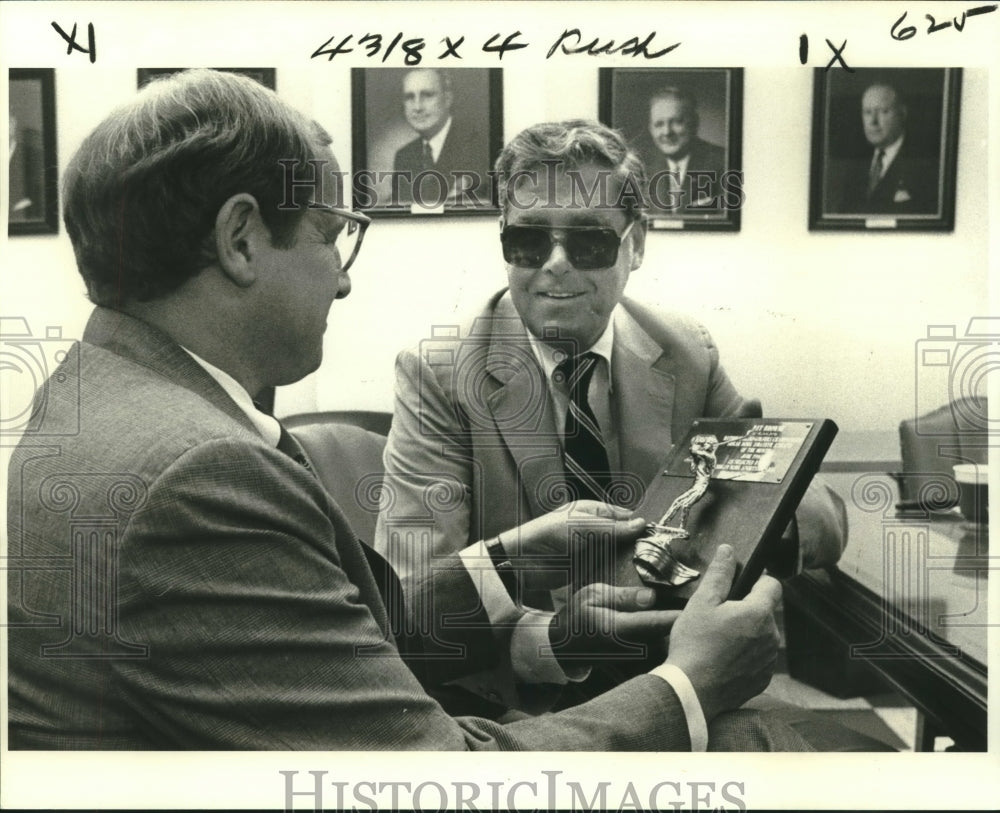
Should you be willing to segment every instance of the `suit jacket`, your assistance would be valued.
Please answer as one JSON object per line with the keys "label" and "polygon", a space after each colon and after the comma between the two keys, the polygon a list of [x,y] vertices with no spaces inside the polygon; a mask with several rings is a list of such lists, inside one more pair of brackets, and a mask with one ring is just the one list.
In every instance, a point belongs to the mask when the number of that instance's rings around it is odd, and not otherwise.
{"label": "suit jacket", "polygon": [[[686,172],[682,181],[681,196],[677,206],[673,211],[683,213],[721,213],[726,207],[722,178],[728,169],[725,148],[695,137],[691,144]],[[664,204],[670,204],[670,183],[666,176],[656,181],[655,174],[669,171],[669,165],[665,156],[648,137],[642,143],[639,149],[651,187],[653,214],[663,210],[657,205],[657,198]]]}
{"label": "suit jacket", "polygon": [[[474,128],[454,117],[451,126],[433,168],[447,179],[449,199],[458,195],[456,185],[461,180],[467,193],[477,195],[482,203],[489,203],[490,186],[487,173],[491,163],[487,139]],[[424,169],[422,138],[418,137],[397,150],[394,159],[394,170],[398,172],[409,172],[413,178]],[[433,181],[427,180],[422,187],[424,195],[433,198],[438,195],[438,187]],[[412,200],[412,184],[404,180],[399,185],[401,199]],[[476,173],[472,182],[468,178],[456,177],[454,172]]]}
{"label": "suit jacket", "polygon": [[[503,726],[482,718],[452,718],[428,695],[398,653],[384,604],[362,548],[336,505],[309,471],[263,441],[243,413],[210,376],[168,337],[139,320],[98,307],[81,344],[68,355],[39,396],[35,419],[12,458],[9,482],[9,744],[13,749],[373,749],[688,749],[687,733],[670,724],[682,714],[676,696],[662,680],[646,675],[577,710]],[[493,640],[480,624],[458,633],[431,629],[432,647],[466,646],[465,655],[448,658],[457,674],[490,661]],[[464,568],[446,565],[436,576],[452,607],[476,617],[476,593]]]}
{"label": "suit jacket", "polygon": [[866,159],[850,162],[835,173],[843,179],[844,190],[840,198],[839,212],[846,213],[899,214],[935,214],[938,210],[938,174],[936,161],[914,155],[905,139],[893,161],[889,165],[873,190],[868,193],[868,181],[873,154],[869,154]]}
{"label": "suit jacket", "polygon": [[[510,297],[502,290],[458,336],[430,339],[398,356],[395,413],[385,452],[385,485],[374,545],[396,568],[405,586],[433,571],[440,559],[480,539],[488,539],[555,508],[564,501],[562,450],[548,387]],[[745,404],[720,363],[718,352],[706,329],[683,315],[653,311],[627,298],[616,312],[612,361],[612,414],[617,416],[621,474],[615,478],[636,490],[636,503],[665,460],[674,439],[681,438],[696,418],[739,415]],[[807,562],[813,567],[837,561],[846,539],[846,515],[842,501],[819,482],[812,483],[797,513],[800,540]],[[472,690],[497,695],[516,707],[526,705],[515,682],[508,651],[498,665],[464,683]]]}

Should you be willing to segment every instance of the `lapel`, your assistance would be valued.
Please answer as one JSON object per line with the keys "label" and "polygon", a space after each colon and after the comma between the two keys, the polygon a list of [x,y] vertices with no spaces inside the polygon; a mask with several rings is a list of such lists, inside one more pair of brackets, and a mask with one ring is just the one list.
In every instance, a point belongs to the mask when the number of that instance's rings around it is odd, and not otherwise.
{"label": "lapel", "polygon": [[650,482],[665,459],[673,441],[671,430],[675,393],[675,377],[668,369],[668,360],[662,349],[622,306],[615,311],[614,347],[612,361],[613,400],[618,423],[622,469],[639,477],[644,485]]}
{"label": "lapel", "polygon": [[[155,372],[168,380],[197,394],[255,435],[259,434],[250,420],[214,379],[169,336],[147,323],[117,311],[97,306],[88,322],[84,335],[84,342],[107,350]],[[332,521],[336,538],[335,542],[344,570],[359,589],[382,630],[387,629],[386,612],[362,546],[336,503],[328,495],[323,506]],[[296,440],[290,438],[294,448],[305,457]]]}
{"label": "lapel", "polygon": [[84,341],[112,352],[155,372],[174,383],[196,393],[222,412],[254,433],[258,434],[251,421],[213,378],[169,336],[145,322],[120,312],[98,306],[90,318],[84,333]]}
{"label": "lapel", "polygon": [[540,516],[555,507],[545,496],[559,491],[564,479],[561,449],[547,383],[528,340],[527,332],[516,312],[508,295],[503,295],[496,303],[490,323],[491,336],[485,367],[490,379],[491,390],[486,395],[485,401],[498,432],[515,461],[517,479],[528,502],[532,516]]}

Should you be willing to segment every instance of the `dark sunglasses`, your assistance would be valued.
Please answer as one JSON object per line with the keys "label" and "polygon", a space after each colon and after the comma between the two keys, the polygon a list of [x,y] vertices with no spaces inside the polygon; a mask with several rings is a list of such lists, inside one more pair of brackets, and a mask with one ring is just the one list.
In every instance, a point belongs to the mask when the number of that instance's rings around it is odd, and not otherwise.
{"label": "dark sunglasses", "polygon": [[581,270],[595,270],[609,268],[617,262],[620,246],[636,221],[632,221],[621,235],[609,228],[579,227],[568,227],[554,228],[539,226],[523,226],[513,225],[501,226],[501,241],[504,259],[508,264],[525,268],[539,268],[548,260],[555,245],[561,244],[573,266]]}

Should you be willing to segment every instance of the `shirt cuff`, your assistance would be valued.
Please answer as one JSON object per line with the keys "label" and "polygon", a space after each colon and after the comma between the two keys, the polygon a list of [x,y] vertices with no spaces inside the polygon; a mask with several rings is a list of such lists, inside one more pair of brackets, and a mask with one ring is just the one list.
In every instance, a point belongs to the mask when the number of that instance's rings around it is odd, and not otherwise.
{"label": "shirt cuff", "polygon": [[517,623],[523,613],[514,603],[495,570],[489,553],[484,542],[480,541],[460,551],[459,555],[477,590],[490,623],[494,630]]}
{"label": "shirt cuff", "polygon": [[681,704],[687,723],[692,752],[703,752],[707,750],[708,740],[708,732],[706,719],[694,688],[683,670],[673,664],[665,663],[652,670],[651,674],[658,676],[667,682],[675,692]]}
{"label": "shirt cuff", "polygon": [[588,665],[571,666],[564,669],[552,651],[549,635],[549,629],[554,613],[532,609],[528,609],[516,626],[513,632],[510,647],[513,672],[520,683],[547,683],[563,685],[569,682],[581,682],[589,676],[591,669]]}

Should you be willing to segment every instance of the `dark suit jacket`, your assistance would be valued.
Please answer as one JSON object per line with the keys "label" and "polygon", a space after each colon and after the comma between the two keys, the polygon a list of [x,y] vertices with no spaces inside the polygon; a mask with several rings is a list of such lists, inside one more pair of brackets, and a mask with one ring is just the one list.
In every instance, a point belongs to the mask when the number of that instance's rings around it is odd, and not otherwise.
{"label": "dark suit jacket", "polygon": [[[727,170],[726,152],[724,148],[696,137],[692,141],[686,173],[682,182],[681,195],[678,206],[674,211],[684,213],[701,213],[722,212],[725,208],[722,179]],[[665,175],[659,181],[655,177],[657,173],[663,173],[669,170],[667,159],[648,136],[640,145],[640,151],[651,185],[655,185],[656,195],[664,205],[670,203],[670,182]],[[658,208],[654,196],[652,215],[662,210]]]}
{"label": "dark suit jacket", "polygon": [[[13,749],[542,749],[684,749],[689,747],[677,698],[664,682],[647,674],[574,711],[502,726],[484,718],[451,718],[424,691],[397,651],[385,608],[361,545],[317,479],[290,457],[266,444],[237,406],[206,372],[164,334],[128,316],[98,307],[81,343],[60,366],[40,396],[36,419],[12,458],[9,481],[9,744]],[[451,606],[476,610],[476,595],[466,571],[457,565],[441,573]],[[467,657],[452,659],[457,672],[473,668],[490,657],[489,635],[476,625],[456,638],[468,646]]]}
{"label": "dark suit jacket", "polygon": [[[385,451],[385,487],[390,499],[384,499],[376,531],[375,547],[389,559],[405,583],[437,566],[435,561],[481,539],[488,539],[558,507],[565,500],[563,458],[548,387],[509,295],[502,290],[456,338],[434,338],[398,355],[395,415]],[[614,480],[630,484],[640,496],[665,460],[674,440],[683,436],[695,418],[739,415],[745,404],[720,363],[718,351],[706,329],[686,316],[653,311],[627,298],[616,313],[612,365],[612,414],[617,416],[621,473]],[[846,540],[846,516],[840,499],[818,482],[810,486],[797,514],[801,542],[813,566],[836,562]],[[465,683],[471,690],[497,693],[511,706],[526,706],[518,691],[509,658]]]}
{"label": "dark suit jacket", "polygon": [[938,210],[938,169],[936,161],[914,155],[906,140],[870,195],[867,187],[873,152],[866,159],[849,162],[835,170],[835,176],[841,176],[844,188],[837,211],[841,213],[904,214],[935,214]]}
{"label": "dark suit jacket", "polygon": [[[454,117],[450,129],[433,168],[447,179],[449,197],[454,198],[457,194],[456,186],[461,181],[465,190],[478,196],[482,203],[489,204],[489,179],[486,173],[490,168],[489,141],[475,128]],[[418,137],[397,150],[394,159],[394,170],[398,172],[411,172],[411,179],[424,169],[422,139]],[[423,194],[435,198],[438,194],[438,186],[431,180],[426,180],[421,188]],[[400,194],[406,201],[411,199],[411,184],[403,180],[400,184]],[[475,179],[457,177],[453,174],[458,171],[475,173]]]}

